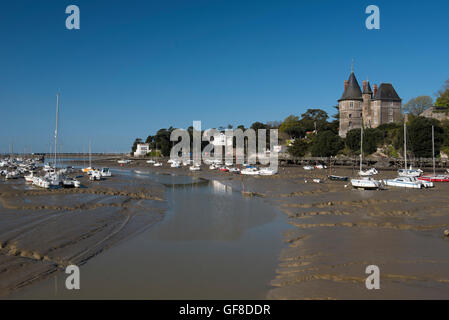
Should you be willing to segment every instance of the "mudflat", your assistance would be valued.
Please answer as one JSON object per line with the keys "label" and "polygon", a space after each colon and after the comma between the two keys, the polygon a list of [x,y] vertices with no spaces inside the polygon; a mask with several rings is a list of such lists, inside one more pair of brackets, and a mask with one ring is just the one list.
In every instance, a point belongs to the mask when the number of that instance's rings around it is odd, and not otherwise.
{"label": "mudflat", "polygon": [[65,266],[73,264],[81,265],[107,248],[140,232],[162,219],[165,209],[163,199],[163,186],[146,180],[134,180],[123,177],[116,177],[100,183],[89,183],[84,177],[83,184],[89,184],[88,188],[72,189],[42,190],[24,184],[23,179],[0,184],[0,296],[5,296],[14,291],[38,280],[43,280],[55,272],[65,270]]}
{"label": "mudflat", "polygon": [[[449,299],[449,239],[442,234],[449,226],[449,184],[437,183],[435,188],[422,190],[391,188],[381,191],[352,190],[348,182],[326,181],[327,170],[306,171],[299,167],[281,167],[275,176],[244,176],[207,169],[205,165],[200,172],[191,172],[186,168],[175,169],[165,166],[157,168],[144,163],[133,163],[119,169],[189,176],[218,181],[250,196],[263,198],[267,206],[274,206],[284,212],[288,226],[283,234],[286,247],[280,254],[277,270],[266,299]],[[163,185],[147,180],[127,178],[121,176],[96,184],[92,182],[87,189],[57,190],[46,191],[33,189],[14,184],[0,184],[0,218],[2,222],[0,226],[0,293],[4,295],[59,270],[69,263],[80,264],[109,247],[134,235],[164,218]],[[370,265],[377,265],[380,270],[380,290],[367,290],[365,286],[365,268]],[[352,176],[354,171],[338,167],[332,174]],[[379,178],[388,178],[396,176],[395,172],[384,171]],[[312,178],[321,178],[325,182],[318,184],[313,182]],[[113,167],[112,163],[105,162],[101,165]]]}

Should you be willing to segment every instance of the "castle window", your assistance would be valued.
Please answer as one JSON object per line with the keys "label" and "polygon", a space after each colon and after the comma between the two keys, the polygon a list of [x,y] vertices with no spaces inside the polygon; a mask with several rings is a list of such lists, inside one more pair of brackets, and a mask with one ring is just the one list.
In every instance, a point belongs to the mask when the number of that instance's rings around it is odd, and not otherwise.
{"label": "castle window", "polygon": [[354,102],[351,101],[350,104],[350,109],[354,109]]}
{"label": "castle window", "polygon": [[349,127],[352,127],[352,122],[349,122]]}
{"label": "castle window", "polygon": [[388,116],[389,118],[389,122],[393,122],[393,109],[391,108],[390,107]]}
{"label": "castle window", "polygon": [[349,118],[353,117],[352,116],[351,112],[349,115]]}

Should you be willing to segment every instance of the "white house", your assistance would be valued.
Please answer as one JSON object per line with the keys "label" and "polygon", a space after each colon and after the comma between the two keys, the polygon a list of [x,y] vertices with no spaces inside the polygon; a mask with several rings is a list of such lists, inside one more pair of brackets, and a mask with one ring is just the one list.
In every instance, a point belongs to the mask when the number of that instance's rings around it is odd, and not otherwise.
{"label": "white house", "polygon": [[137,144],[137,147],[135,153],[134,151],[134,156],[137,157],[145,156],[146,154],[150,152],[149,145],[150,144]]}

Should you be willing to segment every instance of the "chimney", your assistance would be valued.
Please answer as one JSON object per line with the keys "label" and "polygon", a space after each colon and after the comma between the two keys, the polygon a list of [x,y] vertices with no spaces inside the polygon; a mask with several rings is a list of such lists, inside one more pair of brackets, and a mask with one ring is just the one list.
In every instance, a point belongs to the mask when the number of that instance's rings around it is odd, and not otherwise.
{"label": "chimney", "polygon": [[363,80],[363,94],[366,90],[367,83],[366,80]]}
{"label": "chimney", "polygon": [[345,80],[344,83],[344,89],[346,90],[348,86],[348,80]]}
{"label": "chimney", "polygon": [[373,87],[373,96],[376,95],[377,89],[378,89],[377,84],[374,84]]}

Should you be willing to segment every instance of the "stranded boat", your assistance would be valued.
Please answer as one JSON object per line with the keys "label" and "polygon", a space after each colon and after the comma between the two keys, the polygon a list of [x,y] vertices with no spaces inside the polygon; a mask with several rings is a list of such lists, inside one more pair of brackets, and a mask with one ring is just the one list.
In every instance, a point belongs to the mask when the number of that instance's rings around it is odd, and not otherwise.
{"label": "stranded boat", "polygon": [[351,184],[354,188],[358,189],[371,190],[383,189],[383,185],[381,181],[372,179],[371,177],[363,177],[359,179],[351,179]]}
{"label": "stranded boat", "polygon": [[385,185],[390,186],[397,187],[410,188],[417,189],[428,188],[433,187],[433,183],[429,182],[426,183],[423,181],[416,179],[416,177],[397,177],[399,178],[391,179],[387,179],[383,181]]}

